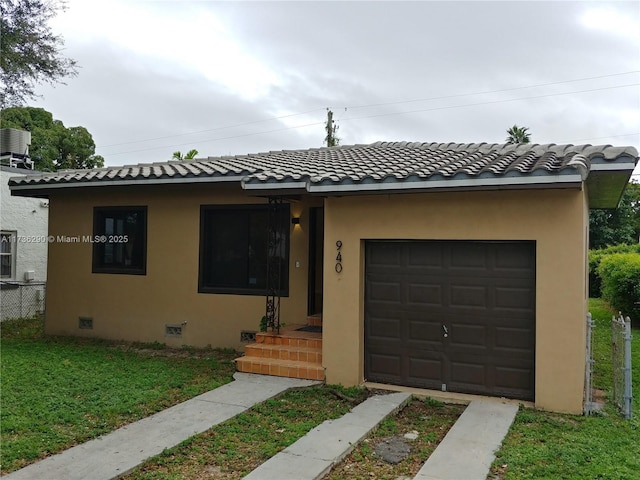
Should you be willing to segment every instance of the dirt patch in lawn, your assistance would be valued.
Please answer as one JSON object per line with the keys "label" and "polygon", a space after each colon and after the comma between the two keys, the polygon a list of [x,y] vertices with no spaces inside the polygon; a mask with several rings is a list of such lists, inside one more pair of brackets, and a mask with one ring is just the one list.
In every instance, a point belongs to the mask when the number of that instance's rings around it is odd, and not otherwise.
{"label": "dirt patch in lawn", "polygon": [[[466,407],[459,405],[447,405],[428,399],[424,401],[415,399],[395,416],[389,418],[382,422],[378,429],[365,439],[338,465],[324,478],[329,480],[392,479],[406,477],[413,478]],[[375,452],[390,443],[397,443],[404,441],[410,448],[409,454],[402,460],[395,464],[386,462]]]}

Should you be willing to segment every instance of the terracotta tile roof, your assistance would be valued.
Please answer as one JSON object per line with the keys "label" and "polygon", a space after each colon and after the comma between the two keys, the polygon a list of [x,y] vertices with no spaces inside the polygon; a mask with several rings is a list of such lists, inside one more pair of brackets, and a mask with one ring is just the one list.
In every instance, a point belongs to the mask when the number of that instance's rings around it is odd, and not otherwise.
{"label": "terracotta tile roof", "polygon": [[517,185],[523,182],[551,183],[568,181],[570,177],[584,180],[592,169],[605,169],[632,170],[637,161],[638,152],[632,147],[623,147],[582,145],[528,144],[515,145],[482,143],[478,144],[387,142],[378,142],[372,144],[270,152],[236,156],[214,157],[192,161],[175,161],[87,170],[61,171],[10,179],[12,190],[64,188],[78,186],[123,185],[149,183],[195,183],[240,182],[246,190],[303,189],[310,192],[396,190],[482,185]]}

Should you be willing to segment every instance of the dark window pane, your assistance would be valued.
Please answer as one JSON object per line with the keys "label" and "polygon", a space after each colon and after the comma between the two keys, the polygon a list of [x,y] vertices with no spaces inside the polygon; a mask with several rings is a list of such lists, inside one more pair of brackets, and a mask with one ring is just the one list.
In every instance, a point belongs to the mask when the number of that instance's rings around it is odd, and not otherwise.
{"label": "dark window pane", "polygon": [[[217,293],[265,294],[268,286],[268,256],[269,220],[267,206],[262,205],[252,206],[203,206],[201,213],[201,231],[199,288],[200,292]],[[289,212],[288,205],[284,207],[278,221],[279,227],[276,236],[278,243],[275,261],[280,272],[281,284],[280,292],[288,292],[288,268]]]}
{"label": "dark window pane", "polygon": [[11,266],[12,268],[12,260],[11,256],[7,255],[3,255],[0,257],[1,267],[0,276],[3,278],[10,278],[12,275]]}
{"label": "dark window pane", "polygon": [[146,207],[99,207],[94,210],[94,239],[98,239],[94,245],[93,272],[98,273],[115,273],[146,274]]}

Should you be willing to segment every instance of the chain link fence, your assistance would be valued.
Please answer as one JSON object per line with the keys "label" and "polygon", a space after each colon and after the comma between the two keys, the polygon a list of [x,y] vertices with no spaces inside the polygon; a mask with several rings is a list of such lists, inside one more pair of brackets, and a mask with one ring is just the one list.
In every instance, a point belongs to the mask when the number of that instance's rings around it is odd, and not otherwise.
{"label": "chain link fence", "polygon": [[588,312],[586,322],[587,331],[586,336],[586,346],[585,359],[586,363],[585,374],[585,387],[584,410],[584,415],[590,415],[598,409],[594,401],[593,390],[593,385],[592,381],[593,377],[593,369],[594,365],[592,332],[596,322],[592,318],[592,314]]}
{"label": "chain link fence", "polygon": [[25,282],[3,281],[0,284],[0,321],[21,318],[30,318],[35,316],[44,314],[45,304],[46,282]]}
{"label": "chain link fence", "polygon": [[613,363],[613,396],[614,402],[619,408],[625,419],[630,419],[632,416],[632,389],[631,334],[631,321],[629,317],[624,318],[621,313],[620,316],[612,318],[612,341]]}

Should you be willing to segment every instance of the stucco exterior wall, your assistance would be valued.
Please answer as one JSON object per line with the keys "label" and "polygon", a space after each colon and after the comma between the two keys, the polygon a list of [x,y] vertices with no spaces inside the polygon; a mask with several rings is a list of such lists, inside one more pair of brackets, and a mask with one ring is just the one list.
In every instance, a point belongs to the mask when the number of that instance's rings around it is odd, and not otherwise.
{"label": "stucco exterior wall", "polygon": [[[242,330],[257,331],[265,309],[265,296],[227,295],[198,293],[198,283],[200,224],[200,206],[214,204],[265,204],[264,198],[249,197],[237,186],[188,186],[158,186],[107,192],[92,191],[90,196],[82,192],[63,192],[51,196],[50,236],[72,236],[93,235],[93,207],[98,206],[147,206],[147,275],[92,274],[92,244],[52,242],[49,252],[49,286],[46,309],[46,332],[52,334],[81,335],[149,342],[156,341],[173,345],[211,346],[241,349],[240,334]],[[301,216],[301,226],[291,226],[290,277],[289,297],[281,299],[281,321],[288,323],[305,323],[307,310],[308,217],[305,202],[291,203],[291,216]],[[187,322],[183,329],[182,338],[165,337],[165,324],[173,324]],[[78,329],[79,316],[93,317],[93,330]]]}
{"label": "stucco exterior wall", "polygon": [[[329,198],[325,200],[325,242],[323,334],[323,356],[327,382],[354,385],[364,382],[364,242],[368,239],[399,239],[536,240],[536,320],[535,405],[540,408],[564,412],[580,413],[582,409],[585,362],[585,319],[587,308],[586,262],[585,257],[588,222],[587,202],[583,190],[529,190],[513,191],[391,195]],[[342,241],[342,272],[335,271],[336,243]]]}
{"label": "stucco exterior wall", "polygon": [[[587,311],[586,252],[588,233],[588,213],[585,192],[576,190],[509,191],[356,196],[305,199],[291,203],[291,216],[302,218],[299,226],[291,227],[290,295],[282,300],[282,322],[303,324],[307,311],[309,205],[324,206],[325,230],[323,331],[323,356],[327,382],[348,385],[360,385],[364,380],[364,244],[367,239],[391,239],[534,240],[536,244],[536,407],[578,414],[582,409],[584,375],[585,317]],[[92,244],[55,242],[49,245],[49,289],[47,297],[46,332],[54,334],[82,335],[182,345],[241,348],[240,331],[257,330],[265,304],[264,296],[205,294],[198,293],[198,266],[201,205],[265,203],[265,199],[249,197],[237,186],[158,186],[86,193],[69,189],[51,196],[49,235],[73,237],[92,234],[94,206],[147,206],[147,275],[92,274]],[[186,322],[182,338],[165,337],[164,324]],[[93,330],[78,329],[78,317],[93,317]],[[337,240],[341,240],[342,272],[335,270]]]}
{"label": "stucco exterior wall", "polygon": [[0,199],[0,230],[5,231],[11,231],[16,232],[18,242],[14,246],[16,250],[15,265],[15,271],[12,280],[25,281],[25,271],[34,271],[34,281],[47,281],[47,244],[46,239],[48,235],[48,201],[44,199],[11,196],[8,182],[10,178],[22,175],[18,169],[2,167],[0,171],[0,182],[1,186]]}

